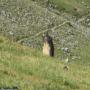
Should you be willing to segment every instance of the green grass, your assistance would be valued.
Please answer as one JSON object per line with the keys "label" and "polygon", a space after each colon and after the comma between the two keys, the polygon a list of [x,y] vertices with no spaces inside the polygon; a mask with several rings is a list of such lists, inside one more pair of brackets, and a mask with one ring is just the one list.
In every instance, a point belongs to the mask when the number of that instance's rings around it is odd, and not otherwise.
{"label": "green grass", "polygon": [[[52,8],[53,7],[60,11],[66,12],[70,14],[71,13],[73,15],[77,16],[81,16],[87,14],[90,8],[90,1],[88,0],[48,0],[50,5],[51,4],[52,4]],[[38,2],[43,4],[45,2],[42,0],[35,0],[38,1]]]}
{"label": "green grass", "polygon": [[[82,56],[81,60],[77,60],[72,62],[68,64],[69,70],[67,71],[63,69],[64,65],[64,63],[63,63],[56,58],[52,58],[48,57],[42,55],[41,51],[35,50],[34,49],[23,46],[20,45],[9,41],[9,40],[5,38],[0,36],[0,87],[11,87],[16,86],[21,90],[90,90],[90,65],[89,67],[90,60],[89,62],[90,57],[88,53],[90,52],[88,48],[90,48],[90,45],[87,45],[84,50],[82,48],[81,55]],[[85,60],[83,60],[84,58]],[[86,62],[84,61],[88,61]],[[86,63],[88,62],[88,64]]]}

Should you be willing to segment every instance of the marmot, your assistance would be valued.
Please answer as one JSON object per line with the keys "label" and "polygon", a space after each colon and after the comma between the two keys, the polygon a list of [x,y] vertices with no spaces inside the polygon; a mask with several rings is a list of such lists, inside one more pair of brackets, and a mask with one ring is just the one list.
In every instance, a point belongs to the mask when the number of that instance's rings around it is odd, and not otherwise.
{"label": "marmot", "polygon": [[54,47],[52,39],[53,38],[49,36],[48,33],[46,33],[43,38],[44,43],[43,48],[43,54],[49,56],[53,57],[54,55]]}

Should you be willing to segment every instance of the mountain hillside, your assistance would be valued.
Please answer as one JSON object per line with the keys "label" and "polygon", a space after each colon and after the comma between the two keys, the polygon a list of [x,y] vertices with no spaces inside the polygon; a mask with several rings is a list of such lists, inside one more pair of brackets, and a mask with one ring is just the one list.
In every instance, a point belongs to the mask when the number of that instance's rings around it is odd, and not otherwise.
{"label": "mountain hillside", "polygon": [[[90,37],[90,0],[0,0],[0,90],[7,88],[17,88],[20,90],[90,90]],[[53,39],[55,50],[55,57],[49,57],[42,55],[42,48],[43,42],[42,37],[45,32],[48,32],[49,34]],[[70,50],[67,53],[63,52],[64,48]]]}
{"label": "mountain hillside", "polygon": [[[44,2],[41,0],[37,1],[37,2],[34,0],[1,0],[0,3],[0,34],[5,36],[12,40],[17,41],[17,42],[22,44],[23,45],[29,46],[33,48],[42,49],[42,36],[44,32],[48,31],[49,33],[52,37],[54,41],[55,51],[57,53],[55,56],[60,58],[62,57],[60,57],[62,53],[61,49],[64,48],[69,48],[70,50],[71,56],[79,56],[78,50],[84,45],[87,43],[90,37],[90,27],[89,23],[90,19],[89,14],[86,14],[86,15],[79,18],[78,17],[63,10],[63,12],[57,9],[53,8],[51,7],[53,6],[47,6],[47,8],[44,4],[46,2]],[[50,3],[52,5],[54,5],[54,3],[52,4],[51,0]],[[57,2],[53,1],[56,3],[59,1],[57,0],[55,1]],[[69,8],[72,8],[70,4]],[[67,2],[69,3],[68,0]],[[88,5],[86,2],[85,3]],[[64,0],[63,2],[65,2]],[[43,4],[41,3],[43,2]],[[60,1],[59,3],[61,3]]]}

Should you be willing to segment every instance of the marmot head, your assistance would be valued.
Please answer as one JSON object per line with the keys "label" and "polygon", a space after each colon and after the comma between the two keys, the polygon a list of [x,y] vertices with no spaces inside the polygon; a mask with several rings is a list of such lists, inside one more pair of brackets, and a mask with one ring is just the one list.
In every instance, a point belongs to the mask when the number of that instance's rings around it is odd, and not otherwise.
{"label": "marmot head", "polygon": [[43,41],[49,43],[53,40],[52,39],[49,35],[47,31],[46,33],[43,34]]}

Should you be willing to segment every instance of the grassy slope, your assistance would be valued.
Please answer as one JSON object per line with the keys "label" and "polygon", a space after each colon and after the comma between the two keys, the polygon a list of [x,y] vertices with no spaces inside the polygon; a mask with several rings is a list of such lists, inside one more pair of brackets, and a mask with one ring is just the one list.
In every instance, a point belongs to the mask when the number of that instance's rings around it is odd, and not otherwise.
{"label": "grassy slope", "polygon": [[55,60],[58,58],[53,58],[45,57],[42,55],[40,51],[36,50],[11,42],[8,40],[2,37],[0,37],[0,87],[7,86],[11,87],[16,86],[20,88],[20,90],[90,90],[90,73],[89,60],[90,56],[88,54],[90,51],[88,48],[90,48],[90,45],[87,45],[87,47],[85,47],[85,50],[82,50],[80,51],[85,53],[81,53],[82,58],[81,59],[80,61],[73,62],[68,65],[69,66],[69,70],[67,71],[63,70],[64,63],[60,62],[62,61]]}
{"label": "grassy slope", "polygon": [[[71,15],[81,16],[87,14],[90,8],[90,1],[88,0],[48,0],[51,5],[52,3],[52,7],[53,7],[59,10],[59,11],[63,11],[73,14]],[[39,3],[43,3],[42,4],[46,2],[42,0],[35,0],[39,2]]]}

